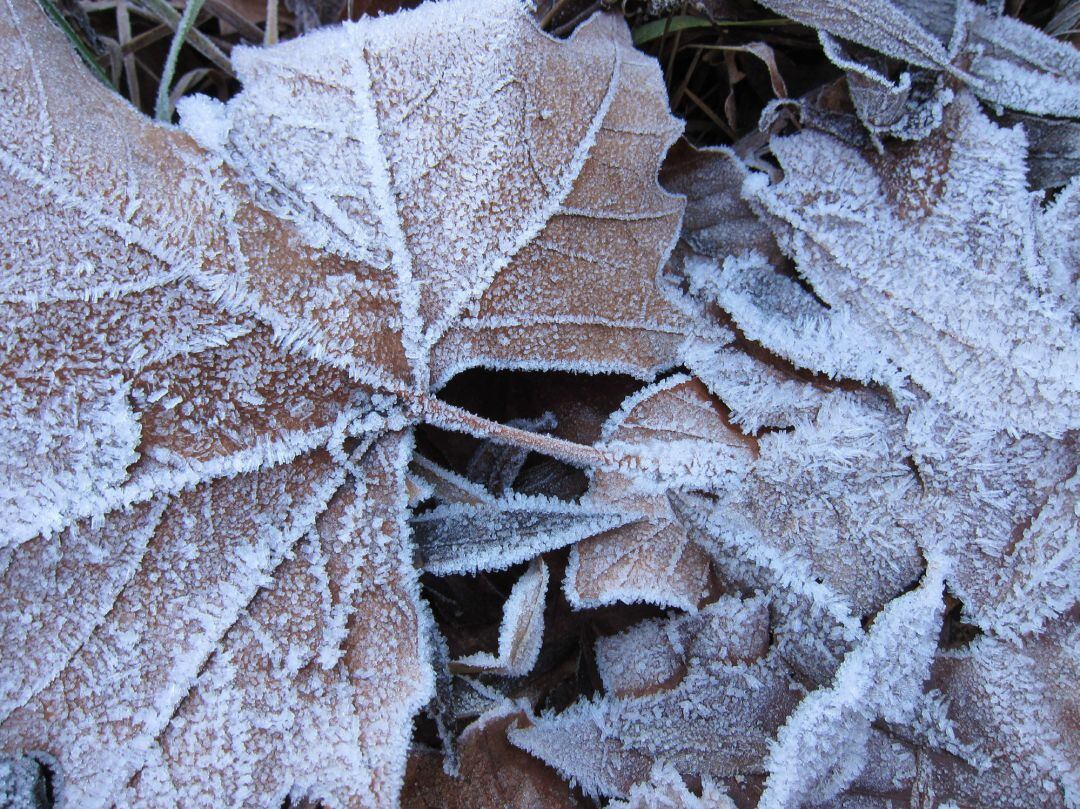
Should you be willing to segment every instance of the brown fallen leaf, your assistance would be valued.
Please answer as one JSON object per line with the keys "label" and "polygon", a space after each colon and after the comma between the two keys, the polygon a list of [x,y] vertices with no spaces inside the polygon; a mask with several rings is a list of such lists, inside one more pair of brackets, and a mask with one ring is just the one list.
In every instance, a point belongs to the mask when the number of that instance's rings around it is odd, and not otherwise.
{"label": "brown fallen leaf", "polygon": [[460,777],[449,776],[442,769],[441,755],[432,751],[416,750],[410,754],[401,801],[402,809],[479,809],[490,807],[505,809],[576,809],[585,805],[554,770],[509,743],[506,731],[527,719],[519,706],[505,702],[486,712],[471,723],[460,736]]}
{"label": "brown fallen leaf", "polygon": [[[668,487],[632,472],[595,471],[590,488],[589,502],[616,512],[638,515],[637,520],[604,531],[580,542],[572,549],[566,583],[567,596],[575,606],[640,601],[694,610],[708,593],[710,563],[692,528],[677,517],[670,504]],[[642,466],[651,461],[667,475],[674,475],[670,488],[723,485],[725,472],[733,478],[752,463],[757,443],[730,428],[700,382],[678,374],[633,395],[607,423],[598,447],[636,459]]]}
{"label": "brown fallen leaf", "polygon": [[424,420],[585,464],[606,460],[594,448],[488,421],[439,401],[432,393],[457,371],[474,366],[629,372],[644,378],[675,362],[688,325],[657,280],[681,217],[682,202],[656,184],[656,166],[680,129],[668,112],[658,66],[632,49],[625,23],[597,15],[566,42],[550,39],[512,1],[450,2],[305,37],[276,48],[233,51],[245,89],[225,107],[206,98],[182,102],[182,130],[153,124],[95,82],[33,2],[15,0],[0,8],[0,63],[10,84],[0,100],[0,213],[10,226],[0,287],[4,496],[0,568],[7,579],[0,614],[0,751],[46,753],[56,764],[61,801],[66,805],[268,805],[311,797],[330,805],[393,805],[400,790],[413,715],[432,693],[427,626],[409,540],[407,475],[414,423]]}

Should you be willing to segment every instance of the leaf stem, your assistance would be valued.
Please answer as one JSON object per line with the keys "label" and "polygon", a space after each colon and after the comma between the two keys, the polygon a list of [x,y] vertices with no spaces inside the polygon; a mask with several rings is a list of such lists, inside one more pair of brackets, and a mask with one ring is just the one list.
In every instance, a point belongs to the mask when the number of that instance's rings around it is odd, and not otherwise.
{"label": "leaf stem", "polygon": [[496,442],[535,451],[579,467],[612,467],[615,460],[611,454],[593,447],[548,435],[535,433],[489,420],[458,407],[444,402],[433,396],[425,396],[419,400],[419,409],[425,422],[444,429],[466,433],[475,437],[489,439]]}

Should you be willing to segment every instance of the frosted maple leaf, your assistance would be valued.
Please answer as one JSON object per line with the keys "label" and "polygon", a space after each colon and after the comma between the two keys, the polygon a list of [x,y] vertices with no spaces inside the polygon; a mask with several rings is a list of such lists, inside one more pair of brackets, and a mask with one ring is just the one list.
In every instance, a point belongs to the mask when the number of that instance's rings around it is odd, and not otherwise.
{"label": "frosted maple leaf", "polygon": [[[1076,702],[1044,684],[1066,678],[1074,663],[1058,650],[1075,629],[1078,541],[1076,428],[1078,423],[1075,241],[1065,222],[1075,219],[1076,181],[1047,203],[1024,187],[1027,141],[1022,130],[991,124],[972,97],[962,93],[945,111],[941,128],[923,142],[871,152],[813,130],[771,141],[783,175],[777,182],[748,172],[730,150],[698,154],[668,176],[670,187],[698,189],[689,209],[680,260],[690,287],[732,329],[690,351],[686,363],[730,409],[731,420],[764,441],[793,446],[796,459],[870,453],[876,445],[898,463],[890,485],[873,484],[866,489],[880,505],[892,500],[893,537],[906,532],[945,567],[946,588],[963,602],[963,617],[986,634],[967,649],[940,652],[931,677],[897,703],[912,713],[868,734],[840,702],[881,675],[881,664],[854,676],[865,643],[841,615],[792,598],[814,581],[787,558],[774,565],[774,636],[795,670],[828,688],[812,692],[779,735],[766,796],[770,805],[840,801],[882,789],[988,806],[1075,805],[1067,716]],[[699,535],[725,538],[731,514],[722,496],[715,503],[688,497],[681,513],[701,524]],[[721,567],[735,581],[760,586],[761,576],[744,560],[772,543],[744,541]],[[808,756],[835,722],[843,739],[865,738],[855,757]],[[882,555],[852,568],[868,582],[900,561],[883,531],[870,541]],[[822,465],[823,477],[807,491],[826,494],[839,484],[842,499],[858,500],[837,470]],[[836,406],[849,408],[832,433],[816,431]],[[904,649],[906,632],[894,631],[880,641]],[[780,537],[797,535],[792,525],[774,521]],[[875,700],[862,693],[856,711],[871,711]],[[739,240],[722,226],[725,219],[738,223]],[[915,778],[915,760],[923,761],[928,777]],[[879,426],[859,436],[871,413]],[[820,508],[806,496],[805,519]],[[796,742],[798,725],[815,729]]]}
{"label": "frosted maple leaf", "polygon": [[[896,404],[884,415],[898,430],[889,440],[900,457],[909,456],[919,477],[916,525],[927,534],[924,542],[957,560],[950,583],[982,628],[1004,634],[1035,630],[1046,616],[1066,611],[1075,600],[1076,516],[1064,505],[1072,496],[1077,460],[1073,430],[1080,424],[1079,353],[1075,324],[1075,257],[1069,238],[1055,238],[1075,208],[1076,187],[1070,186],[1044,211],[1023,185],[1025,145],[1022,131],[1003,129],[987,120],[971,97],[961,97],[949,107],[942,130],[922,143],[888,154],[862,153],[823,133],[808,132],[772,144],[786,175],[772,187],[759,176],[747,178],[742,191],[760,211],[814,294],[777,269],[775,259],[756,249],[722,257],[722,265],[691,257],[686,266],[698,285],[729,314],[742,333],[799,366],[831,375],[887,385]],[[735,386],[708,368],[730,354],[707,349],[693,362],[723,397]],[[806,399],[785,393],[783,400],[806,410]]]}
{"label": "frosted maple leaf", "polygon": [[646,378],[674,361],[686,324],[656,281],[680,220],[683,203],[657,186],[656,165],[680,129],[667,108],[657,65],[633,51],[625,24],[597,15],[565,43],[546,37],[511,0],[445,3],[313,34],[273,49],[237,49],[233,59],[246,89],[226,106],[203,98],[181,103],[182,130],[152,124],[92,79],[33,3],[17,0],[0,9],[0,62],[9,80],[0,107],[0,205],[5,221],[0,407],[4,530],[0,559],[0,749],[48,755],[59,771],[61,805],[268,805],[305,795],[332,805],[391,805],[400,789],[413,714],[433,690],[426,612],[420,600],[407,523],[413,423],[424,420],[588,464],[599,459],[594,449],[489,422],[441,402],[432,391],[468,366],[625,371]]}

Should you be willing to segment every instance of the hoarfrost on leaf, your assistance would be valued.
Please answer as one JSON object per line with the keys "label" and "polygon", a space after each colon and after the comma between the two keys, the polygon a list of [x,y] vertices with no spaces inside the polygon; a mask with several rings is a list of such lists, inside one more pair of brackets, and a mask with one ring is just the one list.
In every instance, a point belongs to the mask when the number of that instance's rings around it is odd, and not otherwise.
{"label": "hoarfrost on leaf", "polygon": [[[672,640],[681,628],[690,629],[685,647],[668,646],[667,654],[680,663],[675,679],[650,682],[642,693],[641,676],[657,675],[648,665],[649,653],[640,654],[636,644],[657,645],[657,627],[650,624],[620,640],[618,649],[597,660],[605,660],[601,675],[614,692],[592,701],[580,701],[558,715],[541,715],[532,726],[514,729],[509,739],[575,780],[587,793],[626,797],[636,784],[647,780],[655,763],[689,776],[708,776],[714,779],[760,771],[769,740],[798,701],[801,691],[778,656],[766,650],[768,609],[763,601],[744,602],[734,597],[718,601],[693,616],[674,619]],[[618,696],[620,691],[634,689],[627,696]]]}
{"label": "hoarfrost on leaf", "polygon": [[460,672],[491,672],[512,676],[527,674],[535,664],[540,651],[544,624],[544,610],[549,576],[547,566],[538,557],[515,584],[504,606],[502,621],[499,630],[497,654],[479,653],[468,655],[451,662],[451,669]]}
{"label": "hoarfrost on leaf", "polygon": [[[684,204],[657,184],[657,165],[680,129],[668,110],[658,66],[632,48],[625,23],[597,14],[564,43],[546,36],[512,0],[455,1],[314,33],[279,47],[232,52],[245,89],[226,105],[200,98],[181,102],[181,130],[152,124],[94,80],[35,4],[14,0],[0,8],[0,61],[11,84],[0,105],[0,209],[9,228],[0,293],[3,557],[0,749],[52,756],[62,805],[272,805],[287,798],[341,805],[394,803],[401,788],[413,715],[433,691],[428,624],[409,537],[408,506],[425,488],[409,477],[413,425],[422,421],[588,464],[598,457],[594,449],[483,419],[436,399],[433,392],[457,371],[475,366],[629,372],[643,379],[675,363],[689,324],[659,280]],[[567,503],[564,522],[587,519]],[[515,500],[521,512],[547,500]],[[594,513],[590,530],[612,524]]]}

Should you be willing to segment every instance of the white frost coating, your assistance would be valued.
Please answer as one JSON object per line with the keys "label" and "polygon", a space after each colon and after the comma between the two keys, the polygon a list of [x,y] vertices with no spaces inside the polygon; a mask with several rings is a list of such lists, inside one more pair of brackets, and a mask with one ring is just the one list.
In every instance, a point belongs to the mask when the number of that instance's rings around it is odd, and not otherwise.
{"label": "white frost coating", "polygon": [[752,254],[743,258],[726,258],[721,267],[706,259],[695,258],[687,261],[686,268],[694,290],[713,300],[732,315],[739,327],[747,337],[764,345],[784,347],[783,355],[799,366],[824,372],[832,377],[844,377],[890,385],[899,392],[903,390],[904,376],[853,318],[849,310],[843,307],[825,308],[795,281],[776,272],[764,256]]}
{"label": "white frost coating", "polygon": [[766,653],[769,643],[769,604],[764,597],[743,600],[733,596],[721,598],[697,612],[644,621],[619,634],[598,639],[594,648],[597,670],[607,694],[621,696],[646,694],[659,687],[673,684],[685,673],[686,667],[694,655],[730,664],[752,661]]}
{"label": "white frost coating", "polygon": [[[734,639],[706,631],[695,635],[685,650],[685,674],[676,682],[656,682],[644,694],[623,696],[609,695],[590,701],[579,701],[558,715],[542,714],[531,727],[512,729],[510,741],[543,760],[580,785],[589,794],[628,796],[634,784],[647,780],[653,761],[687,774],[702,775],[717,779],[743,772],[757,764],[764,755],[769,738],[798,701],[799,690],[774,654],[759,658],[766,635]],[[731,612],[733,599],[708,616],[720,629]],[[730,643],[729,649],[738,649],[734,659],[720,650]]]}
{"label": "white frost coating", "polygon": [[[785,179],[774,187],[748,181],[743,191],[772,223],[781,243],[820,298],[850,319],[869,345],[960,415],[984,421],[988,426],[1057,436],[1080,423],[1080,349],[1070,307],[1035,281],[1053,274],[1035,248],[1034,231],[1041,215],[1024,185],[1025,140],[1021,129],[1001,129],[986,119],[971,96],[963,95],[951,105],[940,134],[922,143],[908,159],[871,159],[821,133],[811,132],[773,141],[772,148],[785,170]],[[778,325],[761,333],[775,341],[766,345],[795,359],[801,349],[796,337]],[[840,355],[854,365],[868,352],[851,345]]]}
{"label": "white frost coating", "polygon": [[780,730],[765,766],[770,773],[759,805],[765,809],[777,809],[829,801],[846,788],[862,771],[872,723],[879,719],[898,724],[912,721],[936,650],[942,615],[943,566],[932,561],[919,588],[892,601],[875,619],[865,639],[845,657],[830,687],[813,692],[803,701]]}
{"label": "white frost coating", "polygon": [[[157,734],[166,726],[208,656],[297,538],[309,529],[342,477],[318,456],[305,459],[305,463],[214,481],[172,500],[136,573],[125,582],[107,615],[79,646],[71,660],[45,688],[29,697],[0,723],[0,744],[9,745],[29,728],[45,726],[50,746],[65,763],[64,803],[69,806],[99,806],[115,797],[116,790],[138,771]],[[67,723],[47,723],[44,714],[61,712],[69,704],[74,714]],[[191,586],[200,594],[197,602],[184,597]],[[102,714],[116,719],[102,724]]]}
{"label": "white frost coating", "polygon": [[1058,40],[1012,16],[992,14],[968,0],[963,0],[960,7],[969,35],[967,50],[973,56],[968,71],[974,78],[970,83],[975,92],[988,101],[1039,115],[1074,117],[1080,115],[1080,54],[1071,43]]}
{"label": "white frost coating", "polygon": [[683,779],[674,768],[656,764],[650,771],[648,781],[633,785],[626,801],[616,800],[606,804],[611,809],[736,809],[736,805],[726,793],[709,778],[702,779],[701,796],[696,795],[688,789]]}
{"label": "white frost coating", "polygon": [[808,383],[794,379],[763,362],[735,349],[706,343],[697,343],[688,349],[685,360],[686,364],[729,409],[731,420],[746,433],[753,434],[765,427],[779,428],[790,427],[811,418],[833,393]]}
{"label": "white frost coating", "polygon": [[[995,12],[969,1],[924,3],[911,0],[814,0],[807,2],[792,0],[765,0],[764,5],[799,22],[915,65],[940,71],[966,83],[971,90],[987,101],[1036,114],[1071,117],[1080,113],[1080,59],[1075,48],[1010,16]],[[853,67],[846,59],[837,59],[838,66],[847,69]]]}
{"label": "white frost coating", "polygon": [[575,607],[594,606],[616,602],[644,602],[694,611],[708,589],[709,562],[692,530],[672,512],[671,496],[677,491],[700,488],[715,492],[738,487],[754,456],[753,442],[730,428],[700,382],[681,373],[632,394],[606,422],[597,446],[620,459],[612,468],[593,470],[590,488],[590,502],[635,518],[578,544],[571,552],[565,586],[566,596]]}
{"label": "white frost coating", "polygon": [[930,771],[930,786],[936,794],[953,796],[961,806],[980,801],[992,806],[1078,806],[1080,783],[1075,763],[1080,752],[1080,743],[1074,731],[1075,683],[1080,675],[1080,630],[1074,622],[1062,621],[1040,634],[1030,636],[1021,643],[1002,642],[991,637],[977,638],[965,649],[942,653],[935,664],[935,678],[943,693],[943,702],[959,739],[976,741],[984,753],[982,762],[973,758],[974,767],[948,757]]}
{"label": "white frost coating", "polygon": [[536,559],[514,585],[504,605],[498,639],[498,650],[496,654],[480,652],[459,658],[450,665],[463,672],[481,671],[516,677],[527,674],[535,665],[540,652],[543,637],[545,600],[549,578],[548,568],[542,559]]}
{"label": "white frost coating", "polygon": [[205,96],[188,96],[177,100],[176,109],[182,120],[184,131],[191,135],[202,148],[212,153],[223,152],[230,133],[230,123],[226,107],[220,100]]}
{"label": "white frost coating", "polygon": [[9,809],[38,809],[39,805],[38,795],[41,788],[40,781],[42,777],[39,763],[31,757],[12,758],[0,756],[0,804]]}
{"label": "white frost coating", "polygon": [[[655,145],[657,161],[678,134],[676,121],[641,91],[660,86],[656,64],[633,51],[623,25],[601,16],[583,25],[566,44],[541,33],[519,3],[512,0],[451,1],[407,13],[325,29],[273,49],[237,49],[233,58],[246,89],[221,110],[208,101],[182,104],[182,124],[237,175],[218,184],[222,207],[233,212],[237,273],[208,269],[202,278],[230,309],[256,312],[286,343],[374,385],[440,386],[451,373],[479,363],[502,367],[608,367],[642,374],[665,365],[681,337],[682,321],[653,282],[635,289],[615,307],[582,306],[574,313],[546,307],[536,289],[564,273],[578,278],[582,265],[616,268],[616,253],[573,246],[568,234],[590,220],[607,231],[624,222],[622,241],[634,230],[642,268],[653,281],[673,243],[683,201],[663,191],[649,172],[636,169],[595,179],[586,167],[625,161],[614,150],[614,138],[631,134]],[[273,275],[251,260],[250,238],[263,227],[242,202],[249,193],[257,205],[297,228],[281,235],[296,252],[322,251],[322,266],[301,285]],[[556,343],[558,332],[572,327],[624,329],[625,356],[574,356]],[[553,74],[560,92],[574,95],[573,104],[560,103],[536,76]],[[529,351],[508,351],[510,333],[532,345]],[[376,344],[365,337],[376,328],[386,333]],[[290,149],[265,148],[268,143],[290,143]]]}
{"label": "white frost coating", "polygon": [[529,496],[513,493],[481,504],[457,503],[442,505],[414,517],[411,523],[424,570],[438,575],[503,569],[632,521],[636,516],[587,501],[573,503],[537,495]]}
{"label": "white frost coating", "polygon": [[626,399],[604,424],[598,448],[605,449],[621,460],[615,469],[642,492],[658,493],[670,487],[686,488],[719,489],[737,480],[744,470],[750,452],[746,445],[725,429],[712,403],[695,390],[696,380],[685,374],[675,374],[644,388]]}
{"label": "white frost coating", "polygon": [[763,5],[794,20],[837,36],[860,43],[880,52],[919,66],[940,68],[948,65],[948,54],[942,43],[902,9],[887,0],[763,0]]}
{"label": "white frost coating", "polygon": [[89,520],[76,523],[55,536],[38,536],[0,562],[0,649],[34,649],[36,638],[49,637],[50,643],[35,653],[7,654],[0,659],[0,721],[43,689],[67,666],[78,649],[107,617],[117,598],[141,564],[167,504],[167,498],[162,497],[126,512],[117,512],[106,526],[93,526]]}

